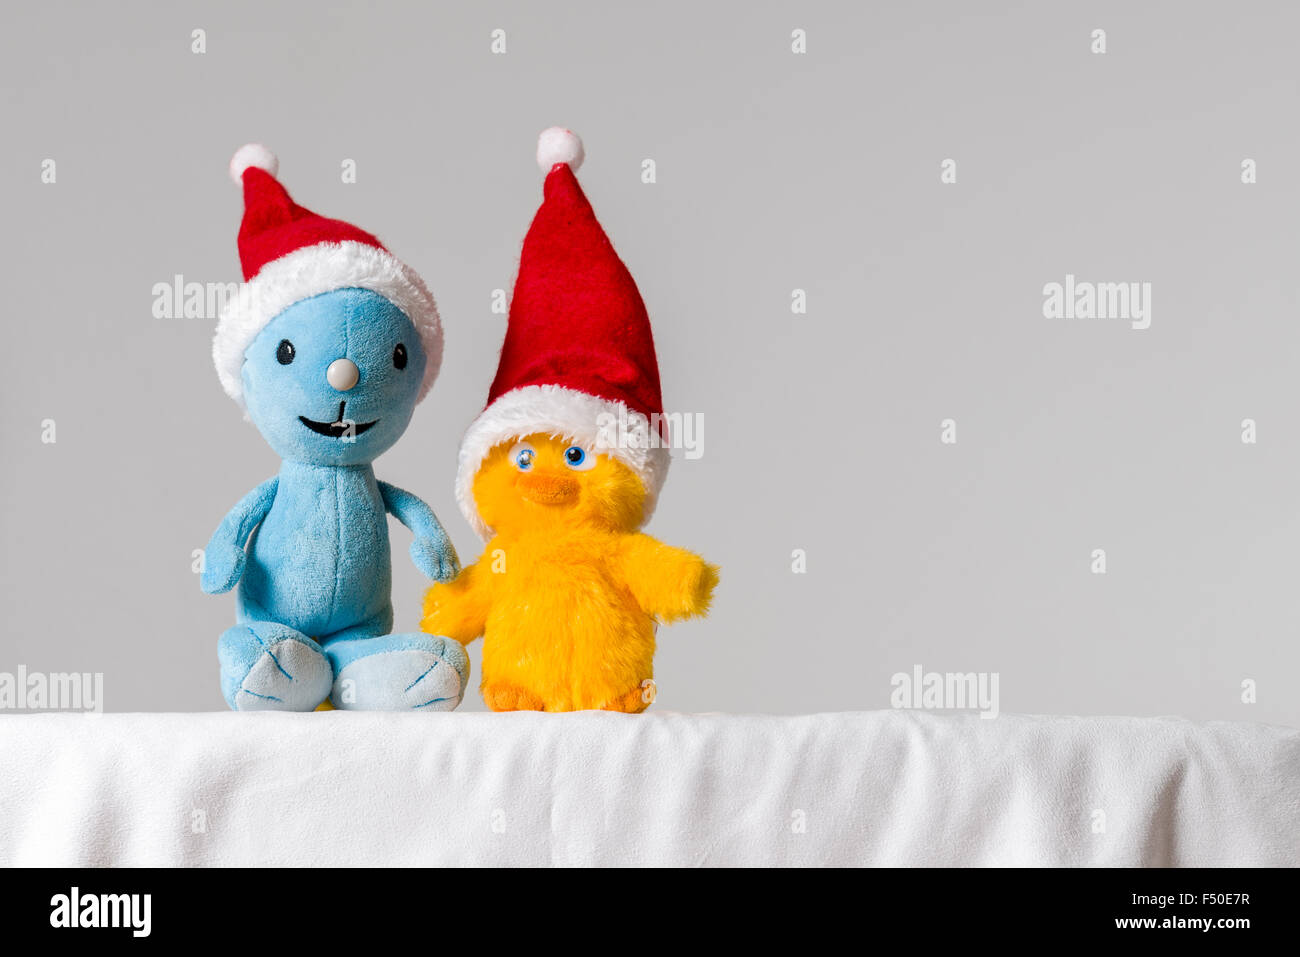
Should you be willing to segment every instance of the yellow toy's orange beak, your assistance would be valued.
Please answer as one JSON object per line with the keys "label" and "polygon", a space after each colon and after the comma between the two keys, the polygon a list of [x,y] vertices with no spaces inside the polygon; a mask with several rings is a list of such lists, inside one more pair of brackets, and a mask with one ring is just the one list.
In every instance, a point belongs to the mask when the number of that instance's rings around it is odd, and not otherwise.
{"label": "yellow toy's orange beak", "polygon": [[576,479],[562,474],[547,473],[542,471],[520,472],[515,479],[515,485],[521,496],[530,503],[555,506],[572,504],[577,498],[580,490],[580,484]]}

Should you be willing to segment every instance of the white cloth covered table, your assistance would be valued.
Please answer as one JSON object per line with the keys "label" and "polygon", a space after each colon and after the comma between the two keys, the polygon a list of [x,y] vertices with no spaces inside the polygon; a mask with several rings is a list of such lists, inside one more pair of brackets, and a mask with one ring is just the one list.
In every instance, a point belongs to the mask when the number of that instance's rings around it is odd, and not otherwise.
{"label": "white cloth covered table", "polygon": [[0,717],[0,865],[466,864],[535,865],[1232,865],[1300,865],[1300,731],[1274,726],[1161,719],[946,715],[903,710],[790,717],[665,714],[193,714],[11,715]]}

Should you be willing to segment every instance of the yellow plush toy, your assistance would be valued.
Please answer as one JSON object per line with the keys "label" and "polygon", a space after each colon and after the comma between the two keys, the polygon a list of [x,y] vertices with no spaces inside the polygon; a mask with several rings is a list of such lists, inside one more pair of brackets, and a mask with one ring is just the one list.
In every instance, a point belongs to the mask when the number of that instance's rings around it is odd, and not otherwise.
{"label": "yellow plush toy", "polygon": [[639,531],[652,512],[669,465],[657,364],[648,316],[634,282],[601,228],[573,173],[582,158],[582,143],[569,131],[551,128],[539,139],[538,160],[546,174],[545,198],[524,242],[500,364],[486,407],[467,431],[460,450],[457,496],[465,515],[488,544],[481,558],[451,583],[432,587],[425,600],[424,631],[467,642],[484,635],[482,693],[490,709],[562,711],[589,709],[640,712],[654,699],[653,660],[656,625],[707,612],[719,570],[692,553],[664,545]]}

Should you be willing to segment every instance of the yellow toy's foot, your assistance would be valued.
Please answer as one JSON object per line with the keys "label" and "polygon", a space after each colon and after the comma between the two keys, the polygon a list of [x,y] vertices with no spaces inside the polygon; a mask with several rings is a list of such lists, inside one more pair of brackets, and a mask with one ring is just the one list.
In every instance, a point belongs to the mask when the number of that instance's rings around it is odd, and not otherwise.
{"label": "yellow toy's foot", "polygon": [[598,710],[604,710],[632,714],[643,712],[653,702],[655,694],[655,687],[652,681],[643,686],[639,686],[626,693],[602,705]]}
{"label": "yellow toy's foot", "polygon": [[480,689],[485,702],[493,712],[519,711],[523,710],[536,711],[546,711],[545,704],[541,698],[531,692],[516,686],[494,682],[484,682]]}

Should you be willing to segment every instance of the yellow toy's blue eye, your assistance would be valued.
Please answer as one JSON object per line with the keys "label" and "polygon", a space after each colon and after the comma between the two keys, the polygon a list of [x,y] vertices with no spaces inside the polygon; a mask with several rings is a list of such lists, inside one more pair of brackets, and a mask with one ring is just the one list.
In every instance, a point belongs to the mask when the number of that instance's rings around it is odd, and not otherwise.
{"label": "yellow toy's blue eye", "polygon": [[572,470],[579,471],[589,470],[595,466],[597,457],[580,446],[574,445],[567,448],[564,453],[565,464]]}
{"label": "yellow toy's blue eye", "polygon": [[536,452],[528,442],[519,442],[510,450],[509,459],[519,471],[527,471],[532,468]]}

